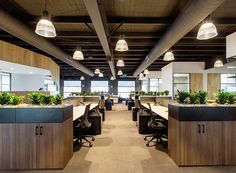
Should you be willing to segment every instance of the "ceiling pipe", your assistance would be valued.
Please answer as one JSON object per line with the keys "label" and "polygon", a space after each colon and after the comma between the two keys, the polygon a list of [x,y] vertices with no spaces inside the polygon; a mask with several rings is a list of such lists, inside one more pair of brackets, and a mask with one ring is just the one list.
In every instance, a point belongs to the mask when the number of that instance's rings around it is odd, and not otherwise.
{"label": "ceiling pipe", "polygon": [[226,0],[193,0],[195,1],[190,1],[180,13],[179,15],[174,22],[170,27],[170,28],[164,35],[159,42],[150,52],[145,58],[141,64],[136,70],[133,74],[133,76],[137,76],[167,51],[176,43],[189,32],[196,26],[205,18],[210,14]]}
{"label": "ceiling pipe", "polygon": [[0,28],[5,31],[13,35],[43,51],[64,62],[81,71],[90,76],[94,76],[93,72],[92,72],[87,68],[78,62],[72,59],[72,57],[54,45],[46,39],[39,36],[35,34],[35,32],[30,28],[18,20],[13,17],[0,7]]}

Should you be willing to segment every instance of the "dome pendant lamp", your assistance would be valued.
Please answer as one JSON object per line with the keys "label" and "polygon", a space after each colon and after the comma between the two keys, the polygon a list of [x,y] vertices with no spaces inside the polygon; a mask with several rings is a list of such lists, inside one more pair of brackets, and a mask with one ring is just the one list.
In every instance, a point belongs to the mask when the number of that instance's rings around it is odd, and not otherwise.
{"label": "dome pendant lamp", "polygon": [[121,59],[120,58],[117,62],[117,65],[115,66],[120,67],[124,67],[125,65],[123,60]]}
{"label": "dome pendant lamp", "polygon": [[115,49],[117,51],[122,51],[120,52],[128,51],[128,45],[125,39],[124,40],[124,36],[120,36],[122,37],[117,41]]}
{"label": "dome pendant lamp", "polygon": [[215,69],[216,68],[221,67],[223,67],[223,62],[220,60],[216,60],[214,64]]}
{"label": "dome pendant lamp", "polygon": [[100,72],[100,69],[98,68],[96,68],[94,73],[97,74],[101,73]]}
{"label": "dome pendant lamp", "polygon": [[122,76],[123,74],[122,70],[119,70],[117,74],[118,76]]}
{"label": "dome pendant lamp", "polygon": [[169,51],[165,53],[164,58],[163,60],[166,61],[172,61],[176,58],[174,58],[174,54],[170,51]]}
{"label": "dome pendant lamp", "polygon": [[210,21],[207,21],[202,24],[199,29],[197,35],[197,39],[200,40],[206,40],[216,37],[218,34],[216,26],[211,22],[211,18],[210,16]]}
{"label": "dome pendant lamp", "polygon": [[83,54],[81,50],[81,48],[77,48],[73,55],[73,59],[78,60],[84,60],[84,58]]}
{"label": "dome pendant lamp", "polygon": [[39,35],[44,37],[51,38],[56,37],[56,31],[54,26],[52,22],[51,21],[49,12],[46,9],[46,0],[45,1],[45,9],[42,14],[42,17],[39,22],[38,22],[36,26],[35,33]]}

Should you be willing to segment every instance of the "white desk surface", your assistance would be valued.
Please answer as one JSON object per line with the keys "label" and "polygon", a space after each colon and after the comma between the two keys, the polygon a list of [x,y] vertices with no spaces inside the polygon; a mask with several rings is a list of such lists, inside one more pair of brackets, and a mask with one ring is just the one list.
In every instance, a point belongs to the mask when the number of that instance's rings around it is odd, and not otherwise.
{"label": "white desk surface", "polygon": [[[73,120],[75,120],[79,118],[84,115],[86,105],[81,105],[79,106],[73,107]],[[90,110],[91,110],[97,106],[99,104],[91,104],[90,106]]]}
{"label": "white desk surface", "polygon": [[[165,119],[168,120],[168,108],[163,106],[151,104],[150,103],[152,111]],[[148,104],[142,104],[144,107],[149,109],[149,108]]]}

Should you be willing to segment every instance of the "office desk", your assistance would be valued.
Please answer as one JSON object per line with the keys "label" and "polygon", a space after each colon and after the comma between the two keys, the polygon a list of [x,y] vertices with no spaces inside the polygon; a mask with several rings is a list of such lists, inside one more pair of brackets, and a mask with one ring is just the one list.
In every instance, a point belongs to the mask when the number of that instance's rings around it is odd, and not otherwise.
{"label": "office desk", "polygon": [[[82,105],[74,107],[73,108],[73,121],[74,121],[79,118],[83,116],[84,114],[86,105]],[[96,103],[90,105],[90,110],[91,110],[98,106],[98,104],[94,104]]]}
{"label": "office desk", "polygon": [[[91,124],[92,124],[90,128],[86,133],[88,135],[94,135],[101,134],[101,130],[102,122],[101,116],[98,112],[98,114],[95,112],[90,112],[90,113],[89,117],[90,115]],[[77,122],[76,121],[76,120],[84,115],[85,109],[86,106],[84,105],[80,105],[82,106],[77,106],[73,108],[73,121]],[[91,104],[90,107],[90,111],[97,107],[99,105],[97,104]],[[74,124],[76,124],[75,122]]]}
{"label": "office desk", "polygon": [[[150,103],[152,111],[153,112],[165,119],[168,120],[168,108],[163,106],[151,104]],[[142,106],[143,106],[148,109],[149,109],[149,108],[148,104],[142,104]]]}

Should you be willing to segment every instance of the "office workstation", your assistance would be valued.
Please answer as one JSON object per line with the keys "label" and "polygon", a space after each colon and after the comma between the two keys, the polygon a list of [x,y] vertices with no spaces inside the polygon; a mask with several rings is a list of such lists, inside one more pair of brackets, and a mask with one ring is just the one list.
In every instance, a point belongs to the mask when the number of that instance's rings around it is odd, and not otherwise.
{"label": "office workstation", "polygon": [[180,173],[236,173],[236,48],[236,0],[230,0],[56,0],[1,0],[0,6],[0,173],[40,173],[44,172],[51,173],[57,172],[64,173],[131,173],[167,172]]}

